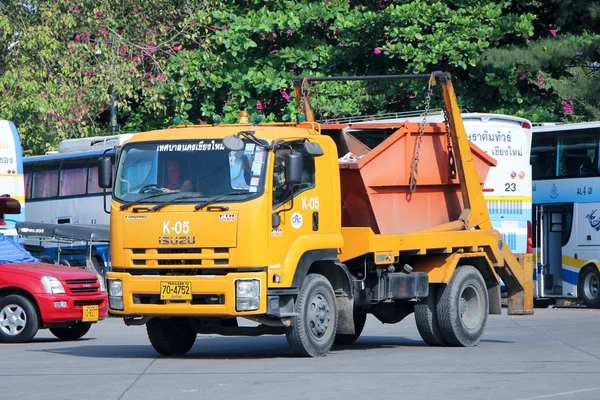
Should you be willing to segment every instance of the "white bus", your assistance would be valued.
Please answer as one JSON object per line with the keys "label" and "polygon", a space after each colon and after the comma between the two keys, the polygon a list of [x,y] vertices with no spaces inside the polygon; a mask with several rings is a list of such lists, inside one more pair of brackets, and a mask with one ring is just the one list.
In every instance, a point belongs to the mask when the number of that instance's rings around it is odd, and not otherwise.
{"label": "white bus", "polygon": [[600,308],[600,172],[599,168],[600,122],[589,122],[570,124],[542,124],[534,128],[531,156],[533,170],[534,240],[536,267],[534,276],[536,285],[536,298],[541,299],[552,299],[561,298],[582,300],[585,305],[592,308]]}
{"label": "white bus", "polygon": [[[25,197],[28,211],[26,218],[27,222],[54,224],[109,225],[109,214],[104,212],[104,192],[98,185],[97,163],[100,156],[120,145],[132,136],[132,134],[119,135],[66,140],[60,143],[58,151],[43,155],[24,158]],[[60,246],[60,261],[64,264],[84,266],[86,259],[86,247],[84,243],[74,243],[69,246]],[[51,257],[55,262],[58,258],[57,245],[49,241],[37,241],[29,239],[27,244],[43,246],[43,255]],[[105,242],[93,246],[93,253],[99,263],[107,266],[109,261],[108,246]]]}
{"label": "white bus", "polygon": [[[532,136],[532,125],[530,121],[522,118],[497,114],[471,113],[461,113],[468,139],[474,144],[497,161],[496,167],[491,168],[485,182],[483,190],[493,227],[499,231],[513,252],[519,254],[532,253],[532,175],[530,161],[530,152]],[[401,117],[390,119],[378,119],[377,122],[422,122],[422,117]],[[443,114],[436,112],[427,116],[427,122],[443,122]],[[370,147],[377,143],[369,144],[377,138],[357,138]]]}
{"label": "white bus", "polygon": [[0,232],[16,242],[18,239],[14,223],[23,221],[25,214],[25,202],[23,176],[23,166],[22,151],[19,137],[15,125],[10,121],[4,120],[0,120],[0,197],[10,197],[18,201],[21,207],[21,213],[13,215],[0,214]]}

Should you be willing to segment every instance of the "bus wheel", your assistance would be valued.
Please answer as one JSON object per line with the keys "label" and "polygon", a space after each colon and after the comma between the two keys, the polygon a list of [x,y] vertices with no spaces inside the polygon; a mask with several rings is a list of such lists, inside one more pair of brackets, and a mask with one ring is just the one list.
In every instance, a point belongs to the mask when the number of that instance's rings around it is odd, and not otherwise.
{"label": "bus wheel", "polygon": [[467,347],[476,345],[483,334],[489,310],[489,301],[485,282],[479,271],[471,266],[462,266],[456,269],[450,283],[441,291],[437,307],[438,324],[444,338],[450,345]]}
{"label": "bus wheel", "polygon": [[579,297],[588,308],[600,308],[600,273],[595,265],[589,265],[581,270],[579,279],[578,288]]}
{"label": "bus wheel", "polygon": [[425,343],[431,346],[442,346],[447,344],[441,331],[438,323],[437,310],[437,305],[439,286],[435,284],[430,284],[428,297],[416,303],[414,307],[414,311],[417,328],[421,337]]}
{"label": "bus wheel", "polygon": [[195,341],[197,334],[185,319],[177,318],[152,318],[146,325],[147,333],[152,346],[161,355],[171,356],[184,355],[191,349]]}
{"label": "bus wheel", "polygon": [[360,336],[364,328],[366,322],[367,316],[367,312],[362,312],[358,313],[354,313],[354,322],[355,334],[336,334],[334,341],[335,344],[340,345],[350,345],[354,343]]}
{"label": "bus wheel", "polygon": [[290,348],[295,355],[307,357],[318,357],[325,356],[333,344],[337,327],[337,310],[334,290],[328,280],[320,274],[307,274],[297,299],[296,310],[300,315],[293,318],[292,326],[286,329],[286,337]]}

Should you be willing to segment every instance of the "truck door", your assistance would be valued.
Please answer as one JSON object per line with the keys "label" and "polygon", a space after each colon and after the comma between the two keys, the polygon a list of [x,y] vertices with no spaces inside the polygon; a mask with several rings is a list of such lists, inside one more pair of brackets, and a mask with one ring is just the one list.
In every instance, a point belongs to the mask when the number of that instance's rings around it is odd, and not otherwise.
{"label": "truck door", "polygon": [[[269,242],[271,264],[269,268],[277,273],[276,268],[282,267],[289,250],[298,238],[319,231],[318,219],[319,199],[316,193],[316,181],[315,159],[305,151],[301,142],[290,142],[288,146],[279,148],[275,153],[272,177],[273,181],[272,189],[272,212],[280,215],[280,226],[272,226]],[[285,155],[291,151],[302,154],[303,165],[302,184],[293,188],[287,186],[285,180]]]}

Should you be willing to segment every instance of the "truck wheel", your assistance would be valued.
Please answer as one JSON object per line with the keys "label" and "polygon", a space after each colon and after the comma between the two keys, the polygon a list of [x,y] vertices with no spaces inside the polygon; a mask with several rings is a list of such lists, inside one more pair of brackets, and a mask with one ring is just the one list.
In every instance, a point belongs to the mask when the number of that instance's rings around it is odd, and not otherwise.
{"label": "truck wheel", "polygon": [[146,325],[147,333],[152,346],[159,354],[169,356],[186,354],[192,347],[196,338],[196,333],[186,321],[178,318],[169,318],[165,319],[159,318],[152,318]]}
{"label": "truck wheel", "polygon": [[90,329],[92,324],[87,322],[76,321],[71,327],[65,328],[49,328],[50,332],[56,337],[61,340],[65,340],[69,341],[72,340],[76,340],[84,336]]}
{"label": "truck wheel", "polygon": [[489,310],[489,301],[485,283],[479,271],[471,266],[463,266],[456,269],[451,281],[441,292],[438,302],[437,311],[438,324],[444,338],[448,344],[455,346],[473,346],[477,344],[483,334]]}
{"label": "truck wheel", "polygon": [[334,344],[341,345],[350,345],[354,343],[360,336],[364,328],[366,322],[367,316],[367,312],[363,312],[359,313],[354,313],[354,322],[355,334],[336,334],[334,341]]}
{"label": "truck wheel", "polygon": [[36,334],[39,328],[38,316],[35,307],[29,299],[20,295],[10,295],[0,299],[0,342],[11,343],[20,343],[29,342]]}
{"label": "truck wheel", "polygon": [[334,290],[329,281],[323,276],[319,274],[307,274],[297,299],[296,310],[300,315],[293,318],[292,326],[286,330],[286,335],[289,346],[293,353],[299,356],[318,357],[325,356],[333,344],[337,327],[337,310]]}
{"label": "truck wheel", "polygon": [[590,265],[581,270],[579,279],[578,288],[579,297],[588,308],[600,308],[600,273],[596,267],[592,265]]}
{"label": "truck wheel", "polygon": [[437,311],[438,289],[438,285],[434,284],[430,284],[428,297],[416,303],[414,307],[414,311],[417,328],[421,337],[425,343],[431,346],[442,346],[447,344],[442,333],[438,323]]}

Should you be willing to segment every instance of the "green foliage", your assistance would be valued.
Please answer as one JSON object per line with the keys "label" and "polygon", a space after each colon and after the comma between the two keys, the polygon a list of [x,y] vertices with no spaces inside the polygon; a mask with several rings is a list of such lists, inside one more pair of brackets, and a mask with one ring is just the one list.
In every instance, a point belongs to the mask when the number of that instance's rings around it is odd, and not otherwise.
{"label": "green foliage", "polygon": [[[183,123],[213,122],[216,116],[226,123],[237,121],[239,110],[248,110],[252,121],[259,113],[267,120],[297,120],[291,77],[302,75],[367,75],[424,73],[442,70],[452,72],[461,107],[474,111],[507,113],[538,120],[574,120],[598,117],[599,82],[597,78],[599,6],[593,0],[507,1],[456,0],[444,1],[406,0],[291,0],[271,1],[249,0],[168,0],[117,2],[109,0],[48,2],[7,0],[0,5],[0,118],[11,119],[18,125],[28,155],[53,148],[64,138],[109,133],[110,86],[116,95],[120,133],[164,127],[176,116]],[[317,117],[329,118],[423,109],[425,81],[394,82],[327,82],[309,87]],[[440,107],[439,97],[433,99],[432,107]]]}

